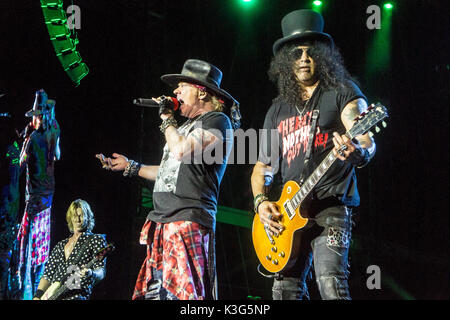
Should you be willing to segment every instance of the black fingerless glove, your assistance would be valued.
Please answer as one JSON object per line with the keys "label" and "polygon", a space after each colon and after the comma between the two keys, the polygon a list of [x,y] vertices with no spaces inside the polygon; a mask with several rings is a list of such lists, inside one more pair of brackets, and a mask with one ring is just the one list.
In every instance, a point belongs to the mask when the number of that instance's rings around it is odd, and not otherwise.
{"label": "black fingerless glove", "polygon": [[175,109],[175,104],[171,97],[164,96],[163,97],[159,103],[159,114],[160,116],[163,114],[173,114]]}
{"label": "black fingerless glove", "polygon": [[370,155],[368,150],[359,146],[357,147],[356,147],[355,151],[351,153],[347,159],[351,164],[359,168],[361,168],[365,166],[369,163],[370,159]]}

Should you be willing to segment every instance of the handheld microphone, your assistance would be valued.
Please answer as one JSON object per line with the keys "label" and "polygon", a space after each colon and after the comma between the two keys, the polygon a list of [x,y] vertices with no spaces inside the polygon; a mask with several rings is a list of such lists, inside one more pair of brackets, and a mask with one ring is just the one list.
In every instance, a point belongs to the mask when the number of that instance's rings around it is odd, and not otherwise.
{"label": "handheld microphone", "polygon": [[142,98],[138,98],[133,100],[133,104],[140,106],[149,107],[153,107],[160,108],[162,103],[163,104],[169,104],[172,109],[175,110],[179,109],[180,103],[177,99],[173,97],[162,96],[158,98],[163,99],[159,102],[157,102],[152,99]]}

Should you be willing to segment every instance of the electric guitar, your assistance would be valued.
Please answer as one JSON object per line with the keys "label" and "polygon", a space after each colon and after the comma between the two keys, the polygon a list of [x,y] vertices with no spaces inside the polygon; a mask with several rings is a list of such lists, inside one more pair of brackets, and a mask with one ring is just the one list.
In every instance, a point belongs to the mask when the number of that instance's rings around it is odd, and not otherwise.
{"label": "electric guitar", "polygon": [[[53,282],[50,286],[45,292],[41,298],[41,300],[57,300],[64,294],[68,291],[74,289],[75,286],[74,281],[81,281],[81,279],[75,277],[73,272],[66,276],[63,282],[65,283],[61,285],[61,282]],[[96,253],[94,258],[84,267],[89,269],[97,262],[101,261],[110,253],[115,250],[114,244],[109,244],[100,250]],[[67,271],[77,271],[81,269],[77,266],[70,266]]]}
{"label": "electric guitar", "polygon": [[[300,241],[300,232],[296,232],[302,228],[308,223],[308,218],[302,216],[300,209],[301,205],[319,181],[337,159],[331,151],[314,171],[300,187],[296,181],[289,181],[285,183],[279,200],[275,203],[281,215],[281,221],[286,229],[277,237],[272,236],[271,231],[260,222],[259,214],[255,214],[252,227],[252,237],[253,243],[258,259],[265,269],[273,273],[277,273],[294,263],[298,252]],[[381,129],[375,125],[381,121],[385,128],[386,125],[383,119],[387,117],[387,109],[379,103],[370,105],[366,112],[362,113],[356,120],[355,124],[345,134],[348,139],[352,139],[359,135],[366,134],[374,125],[377,133]],[[372,136],[372,132],[368,133]]]}

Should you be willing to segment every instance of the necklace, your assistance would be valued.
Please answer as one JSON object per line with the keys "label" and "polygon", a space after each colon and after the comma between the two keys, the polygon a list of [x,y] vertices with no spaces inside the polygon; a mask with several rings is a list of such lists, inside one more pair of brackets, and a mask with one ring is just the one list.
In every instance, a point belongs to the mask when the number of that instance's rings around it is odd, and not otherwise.
{"label": "necklace", "polygon": [[299,114],[299,118],[301,119],[304,115],[304,113],[307,109],[309,103],[311,99],[307,100],[301,112],[296,104],[295,107],[297,111]]}
{"label": "necklace", "polygon": [[312,93],[310,94],[306,91],[305,90],[302,94],[302,98],[308,98],[303,100],[306,101],[302,110],[301,112],[296,104],[295,107],[299,115],[300,119],[301,118],[303,117],[305,112],[309,107],[310,102],[315,93],[316,93],[317,89],[319,83],[318,82],[314,85]]}

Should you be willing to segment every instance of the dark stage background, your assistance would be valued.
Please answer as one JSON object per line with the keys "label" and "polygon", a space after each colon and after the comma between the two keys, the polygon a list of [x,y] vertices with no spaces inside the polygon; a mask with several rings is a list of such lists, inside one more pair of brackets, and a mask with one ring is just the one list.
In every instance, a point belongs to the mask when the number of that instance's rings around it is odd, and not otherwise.
{"label": "dark stage background", "polygon": [[[108,260],[107,278],[94,290],[93,299],[130,299],[135,280],[145,253],[145,247],[138,244],[139,231],[146,213],[140,206],[140,189],[146,182],[126,179],[119,174],[103,171],[94,154],[102,152],[108,155],[115,151],[148,164],[158,164],[162,153],[163,140],[158,128],[160,121],[155,110],[136,107],[131,102],[133,98],[158,96],[172,91],[158,79],[164,73],[179,73],[186,58],[200,58],[215,64],[224,72],[222,87],[240,101],[243,118],[242,129],[261,128],[265,113],[277,92],[267,76],[274,41],[281,37],[280,20],[291,10],[310,7],[310,1],[253,0],[253,8],[245,8],[238,0],[208,1],[193,0],[127,1],[82,0],[64,1],[65,8],[73,3],[81,8],[81,29],[77,31],[79,42],[77,49],[91,71],[76,88],[64,72],[53,50],[38,0],[0,2],[0,91],[7,94],[0,102],[0,112],[10,112],[19,130],[27,124],[24,114],[32,106],[35,89],[44,88],[50,97],[56,99],[56,115],[61,127],[61,159],[56,165],[56,190],[52,215],[52,244],[68,236],[64,216],[71,201],[80,198],[87,200],[93,208],[97,223],[94,232],[107,234],[107,238],[116,244],[117,250]],[[351,251],[351,292],[354,299],[449,299],[448,210],[447,152],[450,61],[448,47],[448,1],[396,1],[392,17],[391,61],[389,65],[375,63],[377,73],[370,75],[366,66],[377,31],[366,28],[366,6],[383,3],[373,0],[325,1],[322,13],[325,19],[325,31],[331,34],[343,54],[346,65],[370,101],[380,101],[389,108],[388,127],[376,136],[377,154],[369,166],[358,171],[362,203],[357,212]],[[271,299],[271,281],[256,273],[257,259],[252,247],[250,230],[229,224],[217,223],[217,261],[220,298],[225,299],[244,299],[253,296]],[[250,176],[252,165],[229,165],[221,188],[220,205],[251,211]],[[368,290],[366,268],[377,264],[381,271],[381,289]],[[312,279],[312,296],[317,298]]]}

